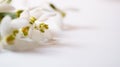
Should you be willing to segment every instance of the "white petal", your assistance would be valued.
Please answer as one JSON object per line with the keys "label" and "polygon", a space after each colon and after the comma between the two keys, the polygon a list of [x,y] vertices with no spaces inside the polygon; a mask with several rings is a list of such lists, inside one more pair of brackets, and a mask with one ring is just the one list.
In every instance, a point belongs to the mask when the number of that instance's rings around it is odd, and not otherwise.
{"label": "white petal", "polygon": [[30,11],[30,15],[36,18],[39,18],[43,13],[42,9],[40,8],[36,8]]}
{"label": "white petal", "polygon": [[49,11],[55,11],[50,7],[49,2],[45,2],[43,3],[38,7],[40,7]]}
{"label": "white petal", "polygon": [[57,33],[58,31],[58,33],[62,31],[63,25],[63,20],[60,14],[58,14],[54,17],[50,18],[46,21],[44,22],[47,23],[49,25],[49,29],[54,32]]}
{"label": "white petal", "polygon": [[23,18],[19,18],[12,20],[11,24],[12,28],[16,29],[20,29],[20,28],[28,25],[29,23],[29,21],[27,19]]}
{"label": "white petal", "polygon": [[24,18],[28,20],[29,20],[30,16],[29,10],[27,10],[29,9],[25,10],[21,13],[20,18]]}
{"label": "white petal", "polygon": [[40,21],[45,21],[52,17],[56,16],[56,13],[52,12],[47,13],[49,12],[44,12],[44,14],[39,18],[37,19]]}
{"label": "white petal", "polygon": [[50,14],[45,14],[38,19],[35,23],[37,26],[42,22],[46,23],[47,25],[48,23],[49,29],[50,30],[54,33],[60,33],[62,31],[63,27],[63,20],[62,16],[58,13],[57,14],[53,13],[48,13]]}
{"label": "white petal", "polygon": [[10,12],[14,10],[14,7],[10,6],[12,5],[6,4],[0,4],[0,12]]}
{"label": "white petal", "polygon": [[3,37],[11,33],[12,28],[11,27],[11,20],[12,20],[10,16],[5,16],[1,22],[1,37]]}
{"label": "white petal", "polygon": [[53,38],[53,37],[50,31],[48,30],[47,30],[43,33],[38,30],[32,29],[30,29],[30,30],[29,34],[30,32],[29,36],[30,38],[38,43],[44,42],[42,43],[44,43],[48,41]]}
{"label": "white petal", "polygon": [[28,50],[36,48],[40,46],[39,44],[35,42],[30,39],[16,39],[14,44],[12,45],[7,44],[4,40],[3,42],[2,45],[3,43],[3,48],[7,49],[7,50],[20,51]]}

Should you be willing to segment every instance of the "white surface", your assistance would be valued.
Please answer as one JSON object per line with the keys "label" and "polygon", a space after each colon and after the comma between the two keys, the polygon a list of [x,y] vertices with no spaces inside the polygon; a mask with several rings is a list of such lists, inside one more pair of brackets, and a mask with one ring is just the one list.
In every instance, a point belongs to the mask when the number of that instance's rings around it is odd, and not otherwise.
{"label": "white surface", "polygon": [[61,7],[65,6],[65,7],[69,6],[78,8],[81,11],[77,12],[70,12],[65,20],[65,23],[73,26],[68,30],[64,31],[63,35],[61,35],[59,40],[57,40],[61,43],[56,43],[56,45],[44,46],[34,51],[24,52],[1,52],[0,55],[0,67],[120,67],[120,0],[58,0],[51,0],[52,2]]}

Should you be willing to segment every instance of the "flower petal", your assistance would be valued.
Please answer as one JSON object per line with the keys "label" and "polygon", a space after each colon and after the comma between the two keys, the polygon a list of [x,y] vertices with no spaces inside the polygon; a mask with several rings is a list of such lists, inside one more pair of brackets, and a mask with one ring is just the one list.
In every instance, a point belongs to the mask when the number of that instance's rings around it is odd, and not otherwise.
{"label": "flower petal", "polygon": [[43,13],[42,9],[40,8],[36,8],[30,11],[30,15],[36,18],[39,18]]}
{"label": "flower petal", "polygon": [[48,19],[48,20],[45,21],[45,23],[49,25],[49,29],[53,32],[58,33],[62,31],[63,25],[63,21],[62,16],[58,13],[57,12],[56,16],[53,17]]}
{"label": "flower petal", "polygon": [[28,25],[29,23],[29,21],[27,19],[23,18],[19,18],[12,20],[11,24],[12,28],[17,29],[19,29],[23,27]]}
{"label": "flower petal", "polygon": [[31,28],[29,32],[29,36],[30,38],[38,43],[44,42],[42,43],[44,43],[50,40],[51,38],[52,40],[52,35],[50,31],[48,30],[47,30],[43,33],[38,30]]}
{"label": "flower petal", "polygon": [[10,6],[12,5],[6,4],[0,4],[0,12],[10,12],[14,10],[14,7]]}
{"label": "flower petal", "polygon": [[1,22],[1,37],[3,37],[9,34],[10,34],[11,30],[12,30],[11,25],[11,20],[12,20],[10,16],[5,16]]}
{"label": "flower petal", "polygon": [[29,20],[30,16],[29,10],[27,10],[29,9],[25,10],[21,13],[20,18],[23,18]]}
{"label": "flower petal", "polygon": [[40,45],[32,40],[28,38],[29,39],[25,38],[27,39],[19,39],[17,38],[14,43],[15,44],[11,45],[7,44],[4,40],[3,42],[2,45],[3,43],[3,48],[7,49],[7,50],[20,51],[28,50],[36,48],[38,48]]}

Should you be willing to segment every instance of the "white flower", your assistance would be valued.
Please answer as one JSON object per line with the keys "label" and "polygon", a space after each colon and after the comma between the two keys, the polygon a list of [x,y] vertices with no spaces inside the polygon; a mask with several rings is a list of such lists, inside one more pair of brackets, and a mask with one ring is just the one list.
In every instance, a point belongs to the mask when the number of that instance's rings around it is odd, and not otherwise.
{"label": "white flower", "polygon": [[[55,10],[50,6],[50,3],[45,3],[44,1],[43,4],[40,5],[35,7],[33,7],[28,10],[30,12],[29,15],[36,17],[39,21],[44,21],[44,20],[47,20],[49,23],[48,23],[51,30],[54,32],[59,32],[62,31],[63,27],[64,24],[63,24],[63,16],[61,15],[62,11],[58,9],[58,10]],[[49,18],[49,20],[47,20],[47,17],[49,17],[50,16],[51,17],[50,15],[47,15],[51,13],[55,13],[57,15],[51,18]],[[27,15],[28,16],[27,12],[26,15],[23,14],[21,14],[21,16],[26,16]],[[45,19],[43,20],[43,19]],[[25,13],[25,12],[24,13]],[[39,19],[38,19],[39,18]],[[42,19],[42,20],[41,19]]]}
{"label": "white flower", "polygon": [[[51,28],[49,28],[50,29],[45,31],[44,33],[40,32],[41,31],[34,28],[35,25],[39,26],[41,24],[41,22],[43,22],[46,23],[47,20],[49,20],[49,18],[51,18],[52,16],[55,16],[56,14],[52,12],[51,14],[50,12],[47,12],[41,9],[41,8],[34,9],[29,12],[29,16],[28,16],[28,12],[25,12],[21,14],[21,18],[27,18],[28,19],[28,18],[31,18],[29,17],[30,15],[31,17],[35,17],[37,19],[34,23],[33,26],[30,27],[30,31],[29,31],[29,34],[28,37],[30,37],[33,40],[39,43],[39,42],[47,42],[49,40],[52,39],[51,32],[50,30]],[[27,16],[24,17],[24,14],[27,15]],[[39,14],[39,13],[41,13]],[[40,11],[40,12],[39,11]],[[25,14],[26,13],[26,14]],[[28,18],[27,18],[28,17]],[[36,17],[37,17],[37,18]]]}
{"label": "white flower", "polygon": [[9,35],[9,34],[12,30],[11,26],[11,22],[12,20],[10,16],[5,16],[1,22],[1,27],[0,25],[1,29],[0,27],[1,31],[1,37],[5,37],[5,36]]}
{"label": "white flower", "polygon": [[[51,10],[51,8],[48,6],[48,8],[46,7],[46,8],[40,8],[40,7],[37,7],[33,9],[36,10],[36,12],[33,12],[33,13],[37,13],[41,11],[42,13],[41,13],[41,16],[38,18],[39,21],[45,21],[45,23],[47,23],[49,25],[49,28],[53,32],[57,33],[58,32],[58,33],[62,31],[63,28],[63,18],[60,13],[52,10]],[[55,16],[51,17],[52,15],[54,15],[54,14],[52,14],[53,13],[57,14]],[[37,11],[39,9],[39,11]],[[42,10],[40,10],[40,9],[42,9]],[[34,16],[35,14],[33,14]],[[36,15],[37,15],[37,14]]]}
{"label": "white flower", "polygon": [[[33,47],[38,46],[38,42],[40,46],[41,43],[47,43],[51,38],[52,40],[51,32],[47,30],[49,28],[46,28],[46,31],[42,26],[40,29],[36,29],[33,27],[37,24],[39,25],[41,24],[40,21],[36,20],[35,19],[34,17],[30,16],[29,20],[23,17],[17,18],[12,20],[11,17],[8,16],[4,17],[1,23],[1,35],[2,39],[1,44],[4,46],[2,47],[7,49],[14,50],[23,50],[33,48],[31,47],[35,46]],[[49,14],[45,16],[44,15],[43,13],[43,15],[44,17],[40,19],[38,20],[48,20],[48,19],[51,14]],[[34,23],[32,25],[30,22],[30,21]],[[28,30],[27,32],[25,31]],[[27,27],[29,28],[26,28]]]}
{"label": "white flower", "polygon": [[32,16],[36,18],[36,20],[37,18],[39,22],[45,21],[45,24],[46,22],[49,26],[49,29],[54,32],[58,32],[62,30],[63,26],[63,21],[62,17],[58,12],[50,11],[49,11],[44,8],[36,7],[37,8],[33,8],[25,11],[21,14],[20,18],[25,18],[29,20],[30,16]]}
{"label": "white flower", "polygon": [[5,16],[1,22],[0,31],[1,31],[0,35],[1,33],[1,43],[3,46],[3,48],[11,50],[24,50],[31,49],[40,45],[44,43],[48,43],[50,40],[54,38],[54,35],[52,34],[55,34],[62,30],[63,23],[62,22],[62,16],[59,12],[52,10],[48,8],[33,7],[35,8],[31,8],[24,10],[23,11],[18,18],[14,19],[10,19],[12,18],[9,16]]}
{"label": "white flower", "polygon": [[[19,29],[19,27],[21,26],[21,27],[25,25],[23,22],[25,21],[23,20],[21,20],[22,22],[22,24],[21,23],[19,18],[19,20],[17,19],[16,19],[12,21],[10,17],[8,16],[7,16],[4,18],[3,19],[1,23],[1,38],[2,36],[1,44],[3,48],[11,50],[25,50],[34,48],[39,46],[38,43],[28,38],[21,38],[17,36],[21,36],[20,35],[15,33],[14,31],[18,29]],[[19,23],[17,24],[16,24],[17,21]],[[18,24],[20,24],[21,24],[20,26]],[[17,33],[19,33],[18,31]],[[15,26],[17,27],[14,27]]]}
{"label": "white flower", "polygon": [[54,38],[53,37],[51,30],[50,32],[50,28],[45,30],[41,30],[40,25],[41,24],[45,24],[43,22],[35,21],[35,24],[31,27],[29,33],[31,34],[27,35],[33,40],[39,43],[43,42],[47,42],[46,43],[50,40]]}

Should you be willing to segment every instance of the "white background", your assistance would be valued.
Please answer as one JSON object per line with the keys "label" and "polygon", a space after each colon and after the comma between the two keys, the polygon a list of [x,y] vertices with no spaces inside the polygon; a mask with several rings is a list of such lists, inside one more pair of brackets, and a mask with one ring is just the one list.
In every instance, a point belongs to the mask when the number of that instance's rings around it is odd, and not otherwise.
{"label": "white background", "polygon": [[[120,67],[120,0],[50,0],[54,3],[59,7],[62,8],[67,8],[69,7],[79,9],[79,11],[73,12],[68,11],[68,15],[65,20],[66,26],[70,26],[69,27],[66,31],[63,31],[63,33],[58,40],[58,43],[48,46],[43,46],[37,50],[25,52],[10,52],[12,51],[4,52],[0,52],[0,67]],[[32,0],[31,3],[35,5],[38,4],[40,0]],[[15,6],[17,6],[19,7],[20,2]]]}

